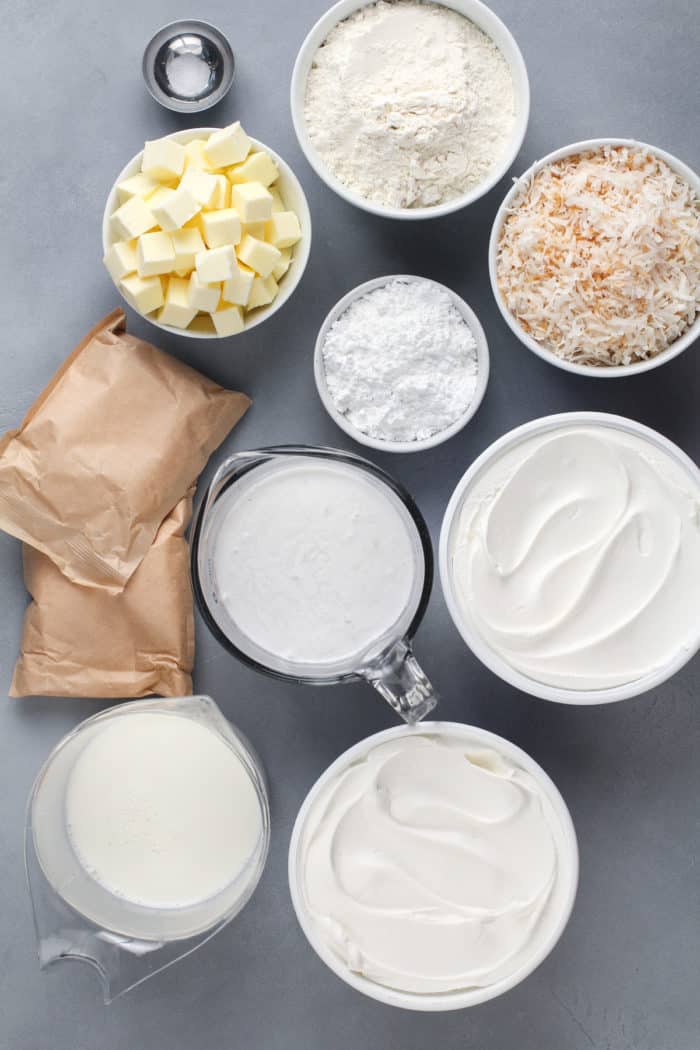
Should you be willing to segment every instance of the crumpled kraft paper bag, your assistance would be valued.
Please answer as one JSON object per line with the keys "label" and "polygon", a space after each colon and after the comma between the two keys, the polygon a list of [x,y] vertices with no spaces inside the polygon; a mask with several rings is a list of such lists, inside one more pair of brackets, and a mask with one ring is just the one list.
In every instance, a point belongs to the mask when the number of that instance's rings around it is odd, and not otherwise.
{"label": "crumpled kraft paper bag", "polygon": [[150,695],[179,696],[192,694],[191,674],[194,657],[194,626],[188,543],[183,536],[191,516],[193,491],[180,501],[160,527],[152,547],[121,594],[113,595],[101,589],[82,587],[66,579],[48,557],[26,544],[23,549],[25,584],[34,599],[26,611],[19,656],[10,690],[10,696],[39,695],[102,698],[136,698]]}
{"label": "crumpled kraft paper bag", "polygon": [[148,551],[163,520],[197,478],[207,460],[252,403],[245,395],[226,390],[156,347],[125,333],[125,313],[119,308],[94,327],[64,363],[28,413],[19,429],[0,439],[0,527],[47,555],[68,578],[79,584],[120,592]]}

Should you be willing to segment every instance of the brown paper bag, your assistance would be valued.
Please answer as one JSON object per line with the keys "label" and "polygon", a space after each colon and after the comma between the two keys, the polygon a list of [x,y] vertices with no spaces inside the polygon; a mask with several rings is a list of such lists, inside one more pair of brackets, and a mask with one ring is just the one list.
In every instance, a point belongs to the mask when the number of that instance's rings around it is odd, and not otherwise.
{"label": "brown paper bag", "polygon": [[10,696],[40,695],[105,698],[134,698],[148,695],[177,696],[192,694],[191,673],[194,655],[194,628],[188,545],[183,536],[191,515],[192,492],[177,505],[159,528],[153,545],[121,594],[113,595],[101,589],[82,587],[67,580],[48,557],[25,544],[23,551],[25,583],[34,600],[26,611],[19,657],[10,690]]}
{"label": "brown paper bag", "polygon": [[18,431],[10,431],[0,442],[0,527],[47,555],[69,579],[80,584],[119,593],[147,553],[164,518],[194,482],[210,456],[251,404],[246,395],[228,391],[151,345],[125,333],[125,314],[119,308],[97,325],[74,350],[30,410]]}

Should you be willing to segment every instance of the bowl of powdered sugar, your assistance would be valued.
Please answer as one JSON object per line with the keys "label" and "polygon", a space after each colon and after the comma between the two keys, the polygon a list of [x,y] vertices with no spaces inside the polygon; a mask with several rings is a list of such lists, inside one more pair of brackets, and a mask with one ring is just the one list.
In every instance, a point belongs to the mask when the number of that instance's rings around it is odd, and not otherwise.
{"label": "bowl of powdered sugar", "polygon": [[484,332],[472,309],[450,289],[434,281],[410,275],[394,275],[371,280],[352,290],[332,308],[320,329],[315,348],[314,365],[316,385],[323,404],[334,422],[357,442],[382,451],[413,452],[435,447],[459,432],[474,415],[483,399],[489,375],[489,350]]}
{"label": "bowl of powdered sugar", "polygon": [[481,198],[507,173],[523,143],[529,113],[529,85],[524,61],[513,36],[497,16],[479,0],[380,0],[371,4],[358,0],[341,0],[316,23],[301,47],[291,79],[291,108],[297,138],[310,164],[331,189],[354,205],[381,216],[405,219],[422,219],[451,213]]}

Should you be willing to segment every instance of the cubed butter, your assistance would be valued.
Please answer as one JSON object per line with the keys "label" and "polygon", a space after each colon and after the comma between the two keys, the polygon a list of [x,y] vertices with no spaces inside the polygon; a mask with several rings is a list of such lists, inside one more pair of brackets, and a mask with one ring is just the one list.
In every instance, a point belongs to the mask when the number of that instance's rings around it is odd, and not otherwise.
{"label": "cubed butter", "polygon": [[202,139],[195,139],[185,144],[185,156],[184,171],[212,172],[215,166],[211,164],[204,151],[206,144],[206,140]]}
{"label": "cubed butter", "polygon": [[116,210],[111,217],[111,226],[119,240],[133,240],[157,225],[158,221],[150,209],[140,197],[135,196],[129,199]]}
{"label": "cubed butter", "polygon": [[218,335],[222,337],[234,335],[240,333],[244,328],[244,319],[243,312],[240,306],[226,303],[223,299],[217,310],[210,315]]}
{"label": "cubed butter", "polygon": [[263,220],[259,222],[247,223],[242,223],[242,237],[248,235],[260,240],[265,240],[265,230],[266,224]]}
{"label": "cubed butter", "polygon": [[214,211],[203,212],[201,217],[204,240],[208,248],[215,248],[228,244],[237,245],[241,239],[241,223],[238,214],[234,209],[227,208]]}
{"label": "cubed butter", "polygon": [[237,250],[238,259],[254,270],[260,276],[264,278],[269,276],[274,268],[281,259],[281,251],[274,246],[247,235],[242,240]]}
{"label": "cubed butter", "polygon": [[148,314],[163,305],[164,299],[162,283],[159,276],[142,278],[136,273],[123,278],[120,282],[120,287],[128,301],[134,309],[143,314]]}
{"label": "cubed butter", "polygon": [[259,182],[249,182],[231,186],[231,204],[238,212],[243,223],[248,223],[260,221],[267,221],[272,215],[272,197],[268,190]]}
{"label": "cubed butter", "polygon": [[268,305],[274,300],[278,293],[278,286],[273,276],[269,275],[267,278],[256,277],[253,282],[247,307],[250,310],[263,306]]}
{"label": "cubed butter", "polygon": [[165,232],[169,232],[180,228],[200,211],[200,205],[186,188],[178,187],[151,207],[157,222]]}
{"label": "cubed butter", "polygon": [[234,275],[236,264],[236,256],[232,245],[224,246],[199,252],[195,258],[196,271],[200,281],[206,285],[229,280]]}
{"label": "cubed butter", "polygon": [[173,269],[180,276],[187,274],[195,267],[195,256],[206,248],[198,227],[189,227],[174,231],[171,235],[175,256],[175,262]]}
{"label": "cubed butter", "polygon": [[206,284],[201,281],[196,270],[190,275],[188,290],[188,297],[189,305],[197,311],[213,313],[217,308],[221,295],[221,287],[218,283],[214,284]]}
{"label": "cubed butter", "polygon": [[255,276],[254,271],[243,265],[237,264],[233,277],[223,283],[222,296],[226,302],[244,307],[248,305],[249,299]]}
{"label": "cubed butter", "polygon": [[249,138],[238,121],[224,128],[216,131],[211,134],[204,148],[205,157],[217,168],[225,168],[242,162],[246,157],[250,149],[251,143]]}
{"label": "cubed butter", "polygon": [[179,184],[181,188],[187,189],[201,206],[207,208],[212,207],[212,203],[220,192],[217,177],[206,172],[186,171]]}
{"label": "cubed butter", "polygon": [[207,210],[215,210],[229,207],[230,203],[230,184],[224,174],[217,174],[212,176],[216,181],[216,190],[212,198],[211,204],[207,208]]}
{"label": "cubed butter", "polygon": [[164,304],[157,315],[160,323],[183,329],[187,327],[194,318],[197,311],[190,306],[188,292],[189,282],[185,279],[171,276],[168,281]]}
{"label": "cubed butter", "polygon": [[143,234],[137,241],[137,269],[139,276],[144,277],[160,275],[171,273],[175,265],[175,252],[170,235],[161,231]]}
{"label": "cubed butter", "polygon": [[245,161],[228,169],[227,176],[230,182],[234,184],[249,182],[257,182],[268,188],[277,178],[279,174],[277,166],[270,155],[263,150],[249,154]]}
{"label": "cubed butter", "polygon": [[269,190],[272,197],[272,213],[288,210],[277,188],[272,186]]}
{"label": "cubed butter", "polygon": [[136,247],[137,241],[121,241],[113,244],[105,255],[103,261],[105,266],[115,282],[119,282],[127,274],[136,272],[137,266]]}
{"label": "cubed butter", "polygon": [[291,211],[275,212],[266,223],[265,234],[265,240],[281,250],[292,246],[298,242],[301,237],[301,231],[299,221],[295,213]]}
{"label": "cubed butter", "polygon": [[117,185],[117,190],[119,202],[123,203],[135,196],[147,199],[161,184],[150,175],[140,172],[124,180]]}
{"label": "cubed butter", "polygon": [[273,269],[272,271],[272,275],[278,283],[280,280],[288,270],[291,262],[292,254],[290,249],[283,249],[281,252],[281,259]]}
{"label": "cubed butter", "polygon": [[175,179],[183,173],[185,158],[185,150],[184,146],[170,138],[162,138],[157,140],[147,141],[144,148],[141,166],[142,172],[152,176],[155,180],[164,181]]}

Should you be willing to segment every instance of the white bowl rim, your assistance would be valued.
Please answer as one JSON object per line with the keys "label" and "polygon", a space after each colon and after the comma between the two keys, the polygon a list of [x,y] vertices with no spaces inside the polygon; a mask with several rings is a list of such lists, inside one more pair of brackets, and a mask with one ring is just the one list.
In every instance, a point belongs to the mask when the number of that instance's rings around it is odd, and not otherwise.
{"label": "white bowl rim", "polygon": [[594,151],[606,146],[618,146],[643,149],[664,161],[700,194],[700,176],[681,160],[663,149],[635,139],[608,137],[584,140],[556,149],[535,162],[520,176],[516,178],[496,213],[491,232],[488,250],[488,267],[492,291],[500,312],[510,329],[525,346],[548,363],[571,373],[599,379],[620,378],[645,372],[667,363],[689,347],[700,335],[700,314],[686,331],[668,347],[650,358],[640,362],[627,365],[593,366],[568,361],[559,357],[527,334],[505,304],[498,287],[496,272],[497,246],[506,216],[516,196],[524,190],[533,176],[548,165],[573,154]]}
{"label": "white bowl rim", "polygon": [[694,648],[679,652],[673,661],[654,672],[628,683],[598,690],[578,690],[552,686],[528,677],[501,658],[463,616],[453,590],[450,566],[450,541],[452,529],[469,488],[480,473],[509,449],[538,433],[579,426],[607,427],[634,435],[654,445],[673,459],[684,469],[700,491],[700,469],[682,449],[662,434],[643,424],[623,416],[591,411],[576,411],[540,417],[513,428],[488,446],[472,463],[458,482],[445,510],[441,527],[438,549],[439,574],[444,598],[454,624],[467,646],[482,663],[509,685],[536,698],[570,705],[591,706],[617,702],[637,696],[662,684],[689,662],[700,649],[700,632]]}
{"label": "white bowl rim", "polygon": [[[319,330],[314,349],[314,375],[318,394],[328,414],[342,430],[360,444],[385,452],[410,453],[437,447],[461,431],[476,413],[481,404],[487,388],[490,368],[490,358],[487,339],[484,330],[472,308],[452,289],[434,280],[416,275],[392,274],[369,280],[357,286],[344,295],[329,311]],[[477,383],[472,400],[462,414],[449,426],[426,439],[414,441],[399,441],[381,440],[365,434],[356,427],[339,411],[328,390],[323,359],[323,347],[329,329],[355,300],[392,281],[415,282],[425,282],[448,293],[453,303],[465,320],[475,339],[477,354]]]}
{"label": "white bowl rim", "polygon": [[[509,740],[485,729],[460,722],[440,721],[424,721],[413,726],[402,725],[383,730],[361,740],[345,751],[322,772],[309,790],[298,812],[291,835],[288,857],[288,878],[293,907],[300,925],[311,947],[335,975],[363,994],[387,1005],[416,1011],[433,1012],[462,1009],[483,1003],[508,991],[529,976],[544,960],[557,944],[570,918],[577,892],[579,872],[579,854],[575,828],[568,808],[559,790],[544,769],[525,751]],[[373,748],[386,741],[400,737],[425,734],[440,735],[467,740],[492,748],[528,772],[535,779],[552,806],[559,823],[561,851],[561,867],[568,884],[559,917],[548,938],[534,955],[511,975],[487,987],[456,992],[423,995],[398,991],[379,984],[348,970],[317,935],[306,911],[300,876],[301,867],[299,855],[301,839],[309,810],[327,782],[344,768],[363,757]]]}
{"label": "white bowl rim", "polygon": [[[310,252],[312,235],[311,215],[302,185],[290,166],[274,149],[249,135],[254,150],[263,150],[269,153],[286,179],[293,183],[303,205],[299,219],[303,234],[302,239],[295,248],[292,260],[298,260],[296,278],[286,287],[284,283],[280,283],[280,292],[272,303],[260,309],[252,320],[246,322],[242,334],[258,326],[280,309],[291,296],[303,278]],[[142,148],[126,163],[109,190],[104,208],[102,224],[102,237],[103,255],[107,252],[113,242],[110,233],[110,218],[116,204],[117,185],[136,171],[132,171],[140,162],[143,152]],[[230,337],[211,332],[178,328],[158,322],[155,318],[135,311],[143,319],[158,328],[174,335],[203,340],[217,340]],[[220,129],[211,126],[179,130],[159,137],[185,143],[208,135]],[[121,297],[126,301],[118,285],[107,272],[108,277]]]}
{"label": "white bowl rim", "polygon": [[505,175],[512,166],[522,146],[528,125],[530,109],[530,88],[526,65],[521,51],[512,33],[494,11],[480,0],[432,0],[438,4],[455,11],[472,22],[494,41],[506,60],[511,71],[516,99],[516,116],[508,148],[501,161],[484,181],[465,194],[438,205],[418,208],[400,208],[378,204],[361,196],[348,188],[328,170],[309,138],[304,117],[305,83],[312,58],[335,25],[363,7],[375,4],[378,0],[339,0],[314,23],[301,45],[293,69],[290,87],[290,105],[293,124],[299,145],[307,160],[320,179],[339,196],[364,211],[387,218],[406,220],[420,220],[448,215],[470,205],[488,193]]}

